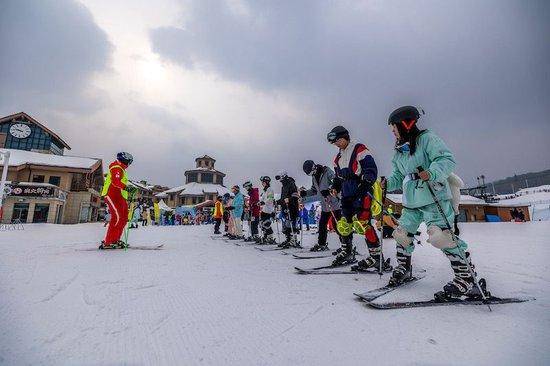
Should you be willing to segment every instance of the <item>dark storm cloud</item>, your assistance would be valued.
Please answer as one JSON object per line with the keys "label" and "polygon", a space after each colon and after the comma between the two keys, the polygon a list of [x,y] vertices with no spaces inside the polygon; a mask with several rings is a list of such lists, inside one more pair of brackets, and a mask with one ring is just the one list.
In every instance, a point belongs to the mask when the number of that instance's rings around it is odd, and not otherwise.
{"label": "dark storm cloud", "polygon": [[0,2],[0,85],[0,111],[3,115],[23,110],[28,112],[45,114],[45,110],[59,110],[84,113],[92,111],[106,102],[105,97],[100,91],[86,89],[90,78],[94,73],[107,69],[111,50],[111,46],[105,33],[95,24],[91,14],[86,7],[74,1],[64,0],[43,1],[45,0],[27,1],[9,0]]}
{"label": "dark storm cloud", "polygon": [[[545,1],[417,1],[413,2],[249,1],[246,11],[236,11],[226,1],[194,1],[180,28],[168,27],[151,30],[153,49],[164,57],[185,67],[211,70],[228,79],[246,83],[254,88],[265,91],[281,91],[293,95],[296,101],[316,110],[327,119],[305,127],[298,122],[294,132],[303,139],[293,148],[292,157],[328,159],[331,152],[322,138],[333,121],[340,120],[373,148],[384,173],[388,173],[392,141],[386,126],[387,114],[401,104],[421,105],[426,111],[423,126],[432,128],[444,138],[454,150],[459,162],[459,171],[470,183],[480,172],[491,178],[516,172],[548,168],[550,125],[547,117],[550,113],[549,27],[550,3]],[[283,142],[290,131],[280,131],[274,144]],[[263,157],[260,152],[248,161],[252,164]],[[280,155],[282,161],[288,161],[289,154],[288,149]],[[301,162],[288,170],[298,172]],[[265,156],[270,159],[273,153],[267,149]]]}

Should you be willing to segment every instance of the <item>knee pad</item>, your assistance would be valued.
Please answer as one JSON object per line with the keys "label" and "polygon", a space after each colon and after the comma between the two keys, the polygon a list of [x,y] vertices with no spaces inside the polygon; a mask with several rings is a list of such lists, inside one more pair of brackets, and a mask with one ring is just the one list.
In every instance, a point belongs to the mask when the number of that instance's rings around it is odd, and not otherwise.
{"label": "knee pad", "polygon": [[412,244],[413,240],[413,236],[406,231],[403,227],[399,226],[394,230],[393,235],[393,237],[396,241],[398,245],[403,246],[401,247],[406,248]]}
{"label": "knee pad", "polygon": [[456,247],[456,244],[453,239],[451,232],[448,230],[443,231],[440,227],[436,226],[430,226],[427,230],[429,237],[427,241],[429,243],[435,247],[442,250],[446,249],[450,249]]}

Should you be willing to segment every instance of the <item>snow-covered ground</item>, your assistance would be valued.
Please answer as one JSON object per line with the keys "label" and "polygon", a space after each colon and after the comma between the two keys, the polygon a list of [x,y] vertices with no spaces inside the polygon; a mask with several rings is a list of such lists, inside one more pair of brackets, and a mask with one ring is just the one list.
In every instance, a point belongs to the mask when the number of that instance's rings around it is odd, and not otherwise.
{"label": "snow-covered ground", "polygon": [[[102,236],[104,228],[99,224],[63,225],[34,224],[25,226],[25,231],[0,232],[0,364],[95,365],[396,365],[550,365],[550,222],[524,223],[474,223],[461,225],[464,239],[470,243],[479,274],[487,278],[491,292],[499,296],[534,296],[538,300],[522,304],[494,305],[491,313],[485,306],[424,308],[401,310],[374,310],[355,300],[351,293],[384,285],[388,275],[347,275],[307,276],[294,274],[293,265],[312,266],[324,263],[326,259],[299,261],[278,252],[264,252],[210,238],[211,227],[151,227],[132,230],[129,242],[142,244],[165,243],[163,251],[78,251],[74,249],[92,247]],[[426,243],[417,248],[413,261],[417,268],[426,268],[428,277],[408,288],[399,289],[383,298],[401,300],[430,298],[452,276],[446,257]],[[394,254],[393,241],[385,240],[386,252]],[[315,236],[305,234],[306,245],[312,244]],[[336,240],[331,236],[331,246],[336,248]],[[362,252],[365,245],[356,237]]]}

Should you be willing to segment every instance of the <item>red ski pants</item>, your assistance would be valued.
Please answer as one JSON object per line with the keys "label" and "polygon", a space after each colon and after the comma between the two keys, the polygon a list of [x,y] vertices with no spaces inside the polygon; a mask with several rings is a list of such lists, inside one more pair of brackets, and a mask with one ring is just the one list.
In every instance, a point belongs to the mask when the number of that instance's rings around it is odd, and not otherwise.
{"label": "red ski pants", "polygon": [[104,199],[108,206],[111,217],[105,239],[105,244],[115,244],[121,237],[128,220],[128,207],[127,200],[123,198],[119,189],[113,189],[108,192]]}

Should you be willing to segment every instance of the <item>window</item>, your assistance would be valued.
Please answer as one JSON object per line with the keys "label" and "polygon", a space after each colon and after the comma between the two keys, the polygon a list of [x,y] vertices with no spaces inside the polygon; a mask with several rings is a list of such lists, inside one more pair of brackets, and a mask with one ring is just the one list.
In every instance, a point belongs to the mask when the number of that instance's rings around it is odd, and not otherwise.
{"label": "window", "polygon": [[28,203],[15,203],[14,205],[12,217],[12,222],[19,220],[21,222],[25,223],[27,220],[29,205]]}
{"label": "window", "polygon": [[60,181],[61,177],[57,176],[50,176],[49,179],[49,184],[55,185],[56,186],[60,186]]}
{"label": "window", "polygon": [[197,182],[197,173],[188,173],[187,176],[187,183],[196,182]]}
{"label": "window", "polygon": [[37,183],[44,183],[45,179],[45,176],[43,175],[33,175],[32,182]]}
{"label": "window", "polygon": [[202,182],[205,183],[213,183],[213,174],[209,173],[202,173],[201,178]]}
{"label": "window", "polygon": [[49,210],[49,204],[35,204],[33,220],[33,223],[46,223],[47,221]]}

